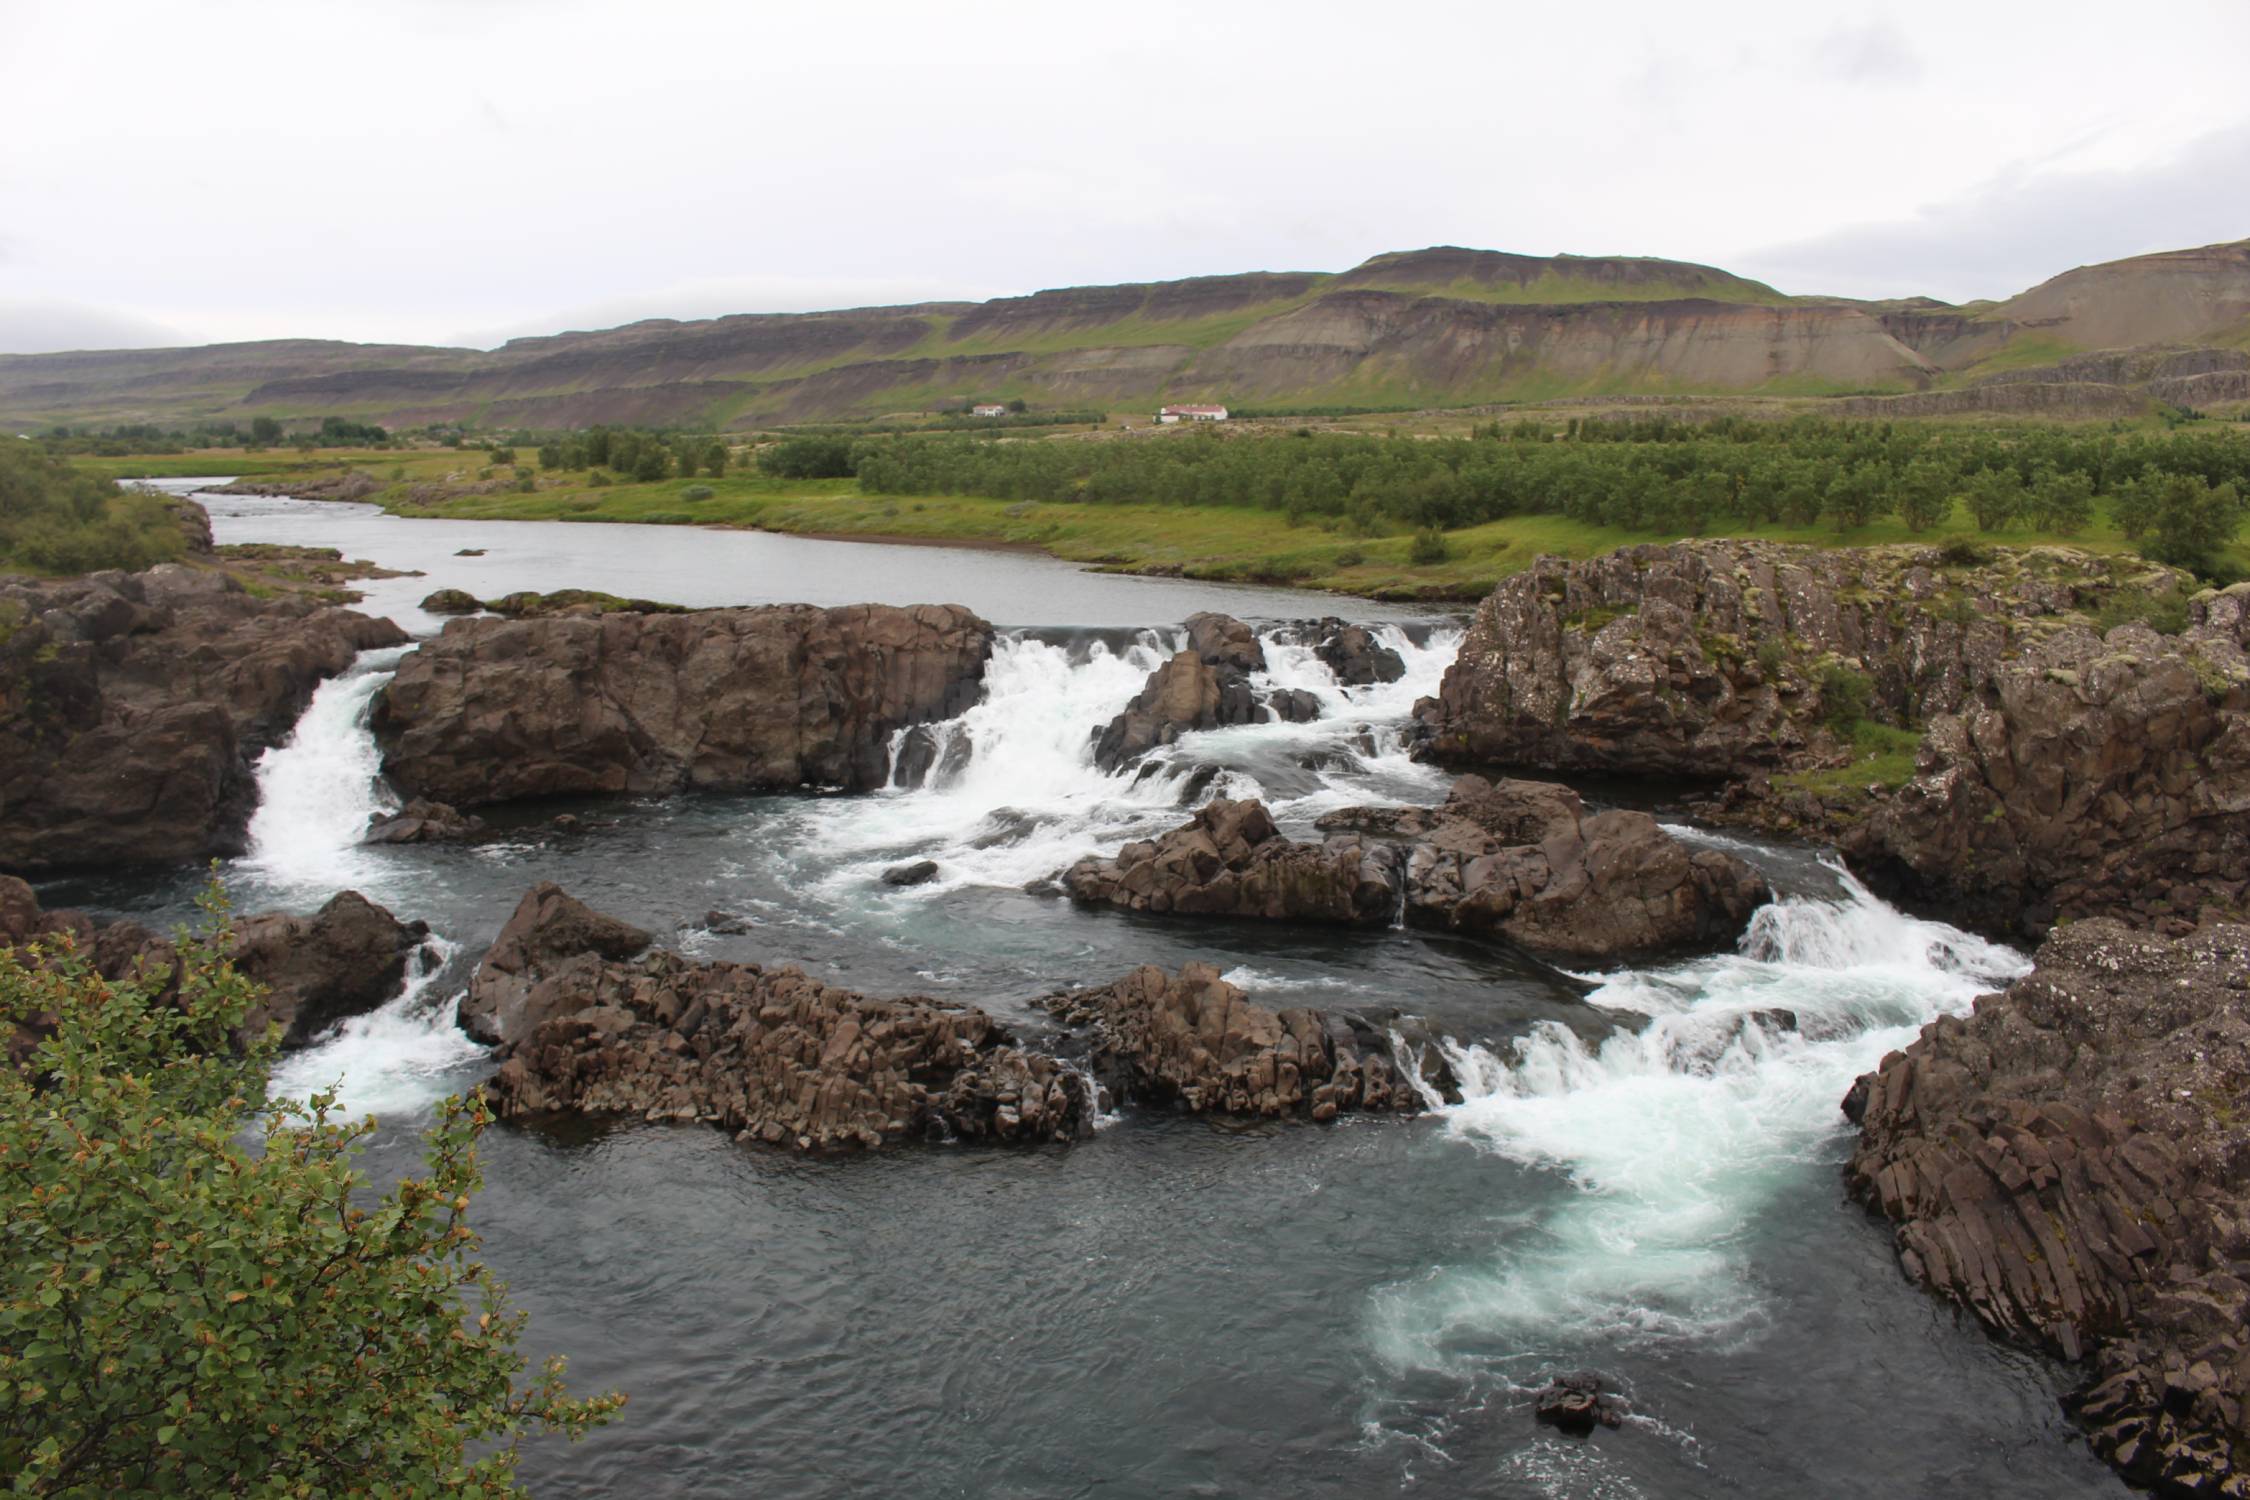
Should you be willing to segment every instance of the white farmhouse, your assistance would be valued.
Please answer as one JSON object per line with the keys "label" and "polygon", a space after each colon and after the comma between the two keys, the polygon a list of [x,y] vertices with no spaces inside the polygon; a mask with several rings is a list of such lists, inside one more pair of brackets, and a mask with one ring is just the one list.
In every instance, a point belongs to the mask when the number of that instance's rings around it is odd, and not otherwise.
{"label": "white farmhouse", "polygon": [[993,403],[975,405],[972,409],[972,414],[979,418],[1000,417],[1006,415],[1008,408],[1003,404]]}
{"label": "white farmhouse", "polygon": [[1161,423],[1170,424],[1186,421],[1224,421],[1228,419],[1228,409],[1222,405],[1168,405],[1160,409],[1158,419]]}

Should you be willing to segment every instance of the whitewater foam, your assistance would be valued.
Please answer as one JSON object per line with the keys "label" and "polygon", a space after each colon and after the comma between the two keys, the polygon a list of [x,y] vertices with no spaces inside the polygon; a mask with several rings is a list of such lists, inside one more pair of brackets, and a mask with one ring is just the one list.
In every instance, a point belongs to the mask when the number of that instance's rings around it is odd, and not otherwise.
{"label": "whitewater foam", "polygon": [[464,1085],[472,1068],[488,1054],[456,1024],[460,993],[434,994],[458,946],[435,936],[411,960],[401,993],[372,1012],[347,1019],[308,1047],[284,1057],[274,1069],[270,1087],[274,1095],[303,1101],[322,1089],[337,1089],[337,1106],[345,1115],[389,1115],[419,1112]]}
{"label": "whitewater foam", "polygon": [[320,684],[287,741],[264,752],[255,769],[260,801],[248,825],[249,851],[238,867],[276,889],[305,888],[333,891],[368,881],[381,868],[360,846],[369,818],[395,803],[381,784],[379,753],[368,725],[371,703],[409,647],[363,652],[347,671]]}

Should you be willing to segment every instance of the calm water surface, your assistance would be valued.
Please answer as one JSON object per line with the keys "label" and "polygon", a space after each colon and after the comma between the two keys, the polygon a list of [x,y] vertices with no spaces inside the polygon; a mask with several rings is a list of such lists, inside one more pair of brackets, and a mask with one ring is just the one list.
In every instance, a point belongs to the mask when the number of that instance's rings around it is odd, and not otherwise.
{"label": "calm water surface", "polygon": [[[557,832],[550,807],[501,813],[496,838],[467,848],[357,848],[381,790],[364,712],[399,653],[375,653],[320,692],[291,744],[267,757],[252,852],[228,872],[242,906],[307,908],[352,886],[441,933],[448,960],[398,1001],[284,1064],[285,1089],[342,1081],[349,1103],[382,1114],[374,1171],[403,1169],[431,1101],[490,1067],[450,1024],[452,997],[527,885],[546,878],[696,954],[797,964],[856,988],[973,999],[1056,1046],[1031,1000],[1055,988],[1205,958],[1265,1001],[1409,1013],[1451,1038],[1468,1101],[1418,1121],[1235,1127],[1128,1109],[1079,1147],[1016,1153],[941,1147],[805,1160],[686,1126],[498,1127],[486,1137],[485,1251],[533,1316],[532,1345],[569,1353],[576,1384],[631,1392],[624,1419],[581,1446],[534,1445],[524,1475],[547,1496],[2120,1496],[2124,1489],[2072,1439],[2055,1406],[2061,1375],[1966,1328],[1902,1283],[1884,1230],[1844,1201],[1837,1170],[1850,1140],[1835,1103],[1850,1080],[1926,1022],[2021,970],[2021,956],[1889,909],[1807,853],[1748,846],[1785,893],[1735,955],[1639,971],[1567,976],[1500,948],[1405,931],[1364,934],[1089,913],[1027,888],[1072,859],[1172,825],[1211,792],[1263,795],[1292,830],[1350,801],[1436,802],[1446,779],[1402,755],[1396,731],[1456,648],[1452,626],[1393,620],[1407,682],[1347,693],[1304,651],[1271,639],[1272,684],[1316,691],[1324,718],[1190,736],[1143,779],[1094,771],[1085,736],[1123,705],[1195,607],[1270,619],[1336,609],[1300,595],[1089,575],[1039,559],[643,527],[396,521],[355,506],[216,499],[220,538],[321,544],[429,575],[379,590],[373,605],[421,627],[410,602],[431,588],[597,587],[689,603],[955,599],[1010,625],[983,702],[948,729],[974,751],[945,785],[855,798],[711,797],[578,805],[582,826]],[[1536,1428],[1525,1393],[1555,1370],[1598,1367],[1630,1390],[1634,1420],[1582,1442]],[[47,897],[165,918],[185,912],[189,878],[57,882]],[[933,857],[940,879],[909,891],[881,885],[882,868]],[[1774,1005],[1797,1011],[1802,1031],[1772,1035],[1744,1018]],[[708,931],[712,910],[749,920],[742,936]]]}

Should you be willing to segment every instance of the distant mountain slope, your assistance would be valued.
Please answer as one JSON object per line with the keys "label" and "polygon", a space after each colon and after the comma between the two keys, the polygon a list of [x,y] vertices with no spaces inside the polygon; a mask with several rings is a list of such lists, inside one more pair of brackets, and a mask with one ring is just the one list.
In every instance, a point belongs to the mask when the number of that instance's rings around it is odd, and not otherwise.
{"label": "distant mountain slope", "polygon": [[[2250,347],[2250,242],[2135,258],[2071,271],[2003,303],[1953,307],[1921,298],[1884,302],[1793,296],[1714,267],[1650,258],[1516,255],[1451,246],[1379,255],[1346,272],[1246,273],[1155,283],[1061,289],[992,301],[635,323],[614,329],[518,339],[492,352],[293,340],[169,350],[0,356],[0,421],[18,429],[57,423],[351,416],[403,426],[433,421],[540,427],[612,422],[747,425],[914,412],[975,397],[1022,397],[1037,405],[1139,408],[1167,400],[1206,399],[1264,406],[1446,404],[1639,393],[1919,395],[1911,409],[2006,409],[2010,391],[1952,396],[1945,387],[1990,379],[2039,380],[2039,369],[2079,352],[2156,345]],[[2164,398],[2236,387],[2232,363],[2175,363],[2119,386],[2166,382]],[[2026,406],[2052,409],[2052,390]]]}

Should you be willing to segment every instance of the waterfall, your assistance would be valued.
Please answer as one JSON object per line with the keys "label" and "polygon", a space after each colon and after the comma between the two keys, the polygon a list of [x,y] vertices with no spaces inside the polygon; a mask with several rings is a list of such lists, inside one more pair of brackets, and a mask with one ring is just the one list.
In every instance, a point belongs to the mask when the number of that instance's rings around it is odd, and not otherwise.
{"label": "waterfall", "polygon": [[402,992],[372,1012],[347,1019],[310,1046],[285,1057],[274,1069],[270,1090],[277,1096],[302,1100],[325,1088],[338,1088],[338,1107],[346,1116],[416,1111],[466,1084],[466,1069],[486,1055],[456,1024],[459,994],[440,999],[434,994],[443,971],[458,951],[456,944],[435,937],[412,957]]}
{"label": "waterfall", "polygon": [[2021,954],[1942,924],[1913,918],[1885,904],[1836,866],[1842,898],[1783,897],[1756,914],[1736,953],[1611,976],[1586,998],[1593,1007],[1636,1020],[1596,1041],[1549,1020],[1507,1046],[1450,1048],[1464,1100],[1443,1113],[1445,1136],[1463,1147],[1562,1174],[1570,1189],[1497,1247],[1491,1260],[1386,1291],[1378,1300],[1379,1341],[1392,1363],[1409,1368],[1445,1365],[1444,1341],[1466,1327],[1492,1340],[1727,1338],[1759,1327],[1763,1300],[1733,1240],[1770,1197],[1810,1161],[1826,1159],[1844,1125],[1838,1103],[1853,1080],[1939,1015],[1963,1013],[1974,999],[2029,969]]}
{"label": "waterfall", "polygon": [[349,670],[320,684],[286,743],[266,750],[255,768],[260,800],[248,827],[250,850],[240,865],[244,872],[279,893],[317,889],[329,893],[367,881],[381,869],[360,847],[369,819],[389,803],[380,781],[380,756],[367,725],[373,696],[387,683],[407,647],[363,652]]}

